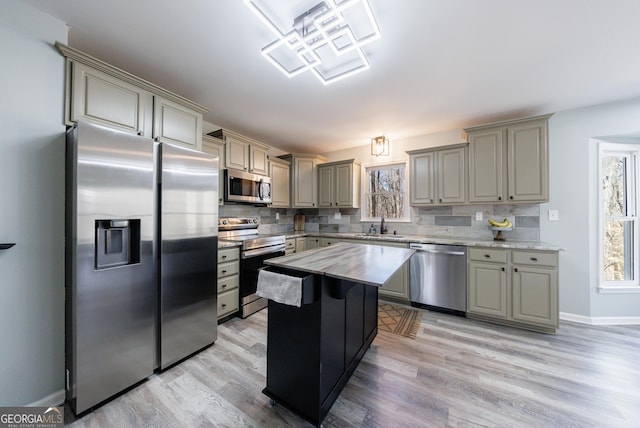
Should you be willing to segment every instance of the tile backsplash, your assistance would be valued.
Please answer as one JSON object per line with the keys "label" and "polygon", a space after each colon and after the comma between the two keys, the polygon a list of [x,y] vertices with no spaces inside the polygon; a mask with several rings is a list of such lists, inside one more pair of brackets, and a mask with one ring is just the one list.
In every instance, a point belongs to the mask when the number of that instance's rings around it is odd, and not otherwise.
{"label": "tile backsplash", "polygon": [[[506,239],[539,241],[540,209],[539,204],[489,205],[467,205],[424,207],[411,207],[411,222],[387,222],[388,233],[395,233],[403,235],[418,235],[438,237],[462,237],[474,239],[492,239],[494,231],[489,230],[487,220],[491,218],[500,221],[507,217],[514,225],[514,230],[503,232]],[[305,216],[305,232],[329,232],[352,233],[367,232],[371,222],[360,222],[360,209],[351,209],[325,208],[321,209],[303,209],[302,212]],[[225,205],[220,207],[219,217],[248,216],[259,216],[261,220],[260,233],[277,233],[292,232],[294,228],[294,216],[298,210],[294,209],[255,207],[250,205]],[[482,220],[476,220],[476,212],[482,212]],[[335,218],[337,212],[341,213],[339,219]],[[374,223],[377,231],[380,223]],[[275,220],[278,213],[279,219]]]}

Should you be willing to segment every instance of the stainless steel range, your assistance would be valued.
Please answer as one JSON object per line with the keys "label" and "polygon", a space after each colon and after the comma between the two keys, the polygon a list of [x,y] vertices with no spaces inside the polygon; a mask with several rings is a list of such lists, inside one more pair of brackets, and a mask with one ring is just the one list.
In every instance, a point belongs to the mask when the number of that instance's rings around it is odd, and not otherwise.
{"label": "stainless steel range", "polygon": [[260,222],[259,217],[228,217],[218,219],[219,241],[233,241],[241,244],[240,275],[240,297],[239,308],[240,315],[243,319],[267,306],[267,300],[256,295],[258,270],[265,266],[264,260],[285,255],[285,237],[281,235],[275,235],[259,234],[258,229]]}

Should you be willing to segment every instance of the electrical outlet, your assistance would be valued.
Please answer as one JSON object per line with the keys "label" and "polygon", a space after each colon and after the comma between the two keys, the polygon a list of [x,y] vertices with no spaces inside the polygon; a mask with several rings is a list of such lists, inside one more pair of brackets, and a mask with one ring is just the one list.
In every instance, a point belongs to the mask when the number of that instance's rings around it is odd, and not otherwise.
{"label": "electrical outlet", "polygon": [[275,217],[275,223],[278,224],[279,224],[280,216],[278,212],[276,212]]}
{"label": "electrical outlet", "polygon": [[481,221],[483,218],[483,212],[476,212],[475,220],[477,221]]}
{"label": "electrical outlet", "polygon": [[551,221],[559,221],[559,211],[557,210],[548,210],[548,220]]}
{"label": "electrical outlet", "polygon": [[340,212],[336,212],[335,214],[334,212],[334,219],[341,219],[341,214]]}

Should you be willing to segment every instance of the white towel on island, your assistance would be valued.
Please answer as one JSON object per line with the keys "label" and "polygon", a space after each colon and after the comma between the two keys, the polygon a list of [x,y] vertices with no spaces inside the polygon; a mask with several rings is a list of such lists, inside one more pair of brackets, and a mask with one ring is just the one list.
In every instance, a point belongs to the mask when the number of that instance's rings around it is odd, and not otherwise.
{"label": "white towel on island", "polygon": [[259,270],[256,295],[270,299],[276,302],[288,305],[300,307],[302,298],[302,278],[287,275],[269,271],[263,269]]}

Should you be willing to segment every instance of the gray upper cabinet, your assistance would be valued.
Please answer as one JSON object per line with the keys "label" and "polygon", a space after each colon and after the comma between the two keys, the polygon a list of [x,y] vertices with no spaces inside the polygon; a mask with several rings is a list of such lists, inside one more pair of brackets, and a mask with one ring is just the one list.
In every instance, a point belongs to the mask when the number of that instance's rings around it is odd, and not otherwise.
{"label": "gray upper cabinet", "polygon": [[151,94],[140,88],[78,62],[70,63],[72,71],[71,93],[69,121],[74,123],[80,120],[84,120],[139,135],[145,135],[145,111],[152,111]]}
{"label": "gray upper cabinet", "polygon": [[318,176],[317,167],[326,161],[325,157],[309,154],[287,154],[279,157],[281,158],[290,161],[290,168],[291,204],[292,208],[316,208],[318,204]]}
{"label": "gray upper cabinet", "polygon": [[269,175],[268,166],[267,153],[269,146],[226,129],[221,129],[208,134],[217,138],[225,140],[225,168],[240,170],[260,175]]}
{"label": "gray upper cabinet", "polygon": [[[223,140],[206,135],[202,136],[202,151],[213,155],[218,157],[219,161],[220,169],[224,163],[224,150],[225,144]],[[219,170],[218,199],[218,204],[223,206],[224,186],[224,176]]]}
{"label": "gray upper cabinet", "polygon": [[275,157],[276,158],[269,156],[269,175],[271,179],[272,189],[272,202],[271,207],[276,208],[289,208],[291,204],[290,203],[290,164],[288,161]]}
{"label": "gray upper cabinet", "polygon": [[433,149],[416,150],[407,152],[410,156],[410,205],[436,205],[441,204],[446,205],[466,203],[466,179],[467,173],[466,158],[467,143]]}
{"label": "gray upper cabinet", "polygon": [[469,141],[469,202],[548,202],[548,118],[552,115],[545,115],[532,118],[487,125],[466,129]]}
{"label": "gray upper cabinet", "polygon": [[201,150],[203,114],[207,109],[182,97],[120,69],[60,43],[56,43],[56,47],[67,58],[66,81],[65,123],[69,125],[81,120],[167,142]]}
{"label": "gray upper cabinet", "polygon": [[202,138],[202,114],[187,108],[180,104],[163,98],[159,96],[154,96],[154,129],[153,138],[157,141],[181,145],[200,150]]}
{"label": "gray upper cabinet", "polygon": [[318,207],[332,207],[355,208],[359,208],[360,182],[361,167],[359,162],[353,159],[323,164],[317,168],[318,172]]}

